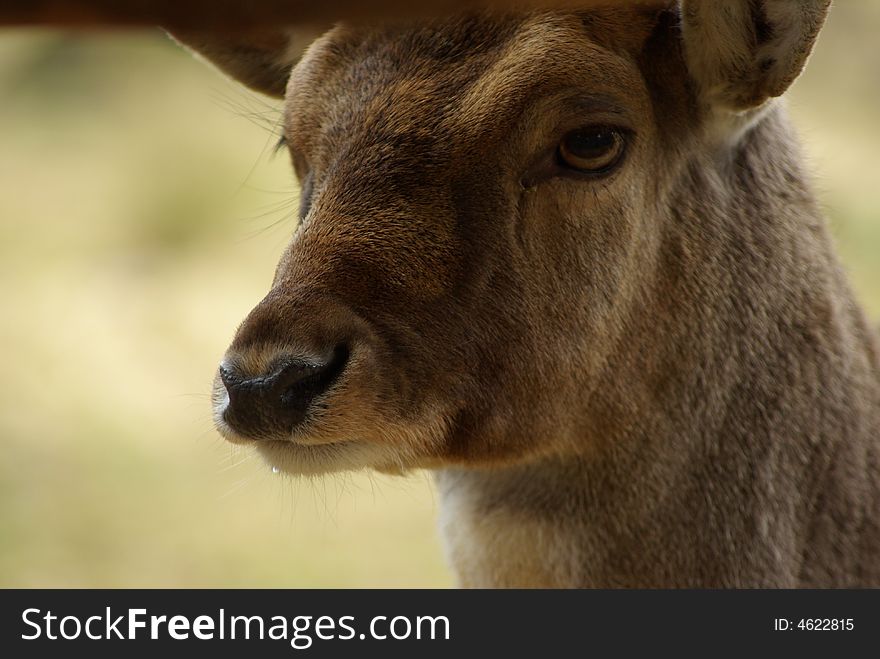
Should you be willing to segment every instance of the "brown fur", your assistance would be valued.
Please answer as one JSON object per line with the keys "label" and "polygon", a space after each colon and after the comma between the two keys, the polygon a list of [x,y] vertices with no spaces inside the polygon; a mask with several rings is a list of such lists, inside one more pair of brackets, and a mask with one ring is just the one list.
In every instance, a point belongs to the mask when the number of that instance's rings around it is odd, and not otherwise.
{"label": "brown fur", "polygon": [[[311,46],[291,75],[286,94],[285,133],[304,192],[303,220],[279,265],[271,291],[242,324],[227,357],[257,377],[277,353],[316,354],[343,340],[353,347],[346,372],[291,435],[255,442],[268,459],[291,472],[319,472],[345,468],[434,469],[443,501],[442,524],[451,562],[465,586],[790,587],[880,586],[880,350],[837,262],[782,104],[775,100],[801,69],[828,3],[771,0],[748,30],[732,29],[733,47],[744,53],[780,38],[803,45],[801,57],[762,60],[755,75],[699,45],[719,28],[701,32],[710,3],[690,0],[683,15],[670,3],[575,13],[474,16],[416,25],[337,27]],[[591,124],[617,125],[631,135],[624,163],[607,178],[587,181],[547,170],[556,144],[567,131]],[[808,21],[780,19],[796,6],[810,5]],[[218,386],[218,424],[226,436],[242,441],[222,420],[222,387]]]}

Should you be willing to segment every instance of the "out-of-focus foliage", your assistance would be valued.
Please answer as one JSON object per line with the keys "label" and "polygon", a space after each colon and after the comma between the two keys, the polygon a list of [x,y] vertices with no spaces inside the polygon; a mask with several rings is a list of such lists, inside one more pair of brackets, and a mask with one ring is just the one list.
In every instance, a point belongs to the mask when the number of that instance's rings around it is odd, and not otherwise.
{"label": "out-of-focus foliage", "polygon": [[[25,30],[0,32],[0,345],[4,346],[0,391],[0,586],[408,586],[449,585],[433,523],[437,510],[427,475],[403,479],[361,475],[298,483],[272,475],[259,459],[223,443],[211,429],[208,392],[214,368],[237,324],[267,290],[275,264],[293,228],[297,191],[285,155],[272,156],[278,105],[239,89],[156,33],[74,35]],[[880,124],[880,55],[875,36],[880,28],[880,2],[839,2],[808,70],[790,96],[790,107],[800,128],[835,235],[857,291],[875,317],[880,315]]]}

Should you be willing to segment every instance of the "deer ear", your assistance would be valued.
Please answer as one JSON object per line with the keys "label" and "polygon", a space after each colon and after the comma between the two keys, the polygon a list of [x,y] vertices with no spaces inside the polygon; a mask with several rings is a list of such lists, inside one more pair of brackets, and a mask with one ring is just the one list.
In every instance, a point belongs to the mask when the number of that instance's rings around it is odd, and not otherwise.
{"label": "deer ear", "polygon": [[682,0],[683,35],[687,65],[707,105],[736,113],[744,112],[761,106],[769,99],[782,95],[802,71],[827,14],[831,0]]}
{"label": "deer ear", "polygon": [[252,89],[274,97],[283,97],[291,70],[307,47],[324,30],[305,28],[286,30],[255,31],[229,34],[210,32],[188,32],[176,30],[169,32],[174,39],[203,57],[225,73]]}

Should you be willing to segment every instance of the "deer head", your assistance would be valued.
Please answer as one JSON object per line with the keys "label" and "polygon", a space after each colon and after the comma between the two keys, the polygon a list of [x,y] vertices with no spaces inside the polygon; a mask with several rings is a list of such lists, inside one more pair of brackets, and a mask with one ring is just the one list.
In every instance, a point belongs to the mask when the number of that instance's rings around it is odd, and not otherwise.
{"label": "deer head", "polygon": [[683,0],[558,12],[469,16],[415,24],[338,25],[315,40],[299,60],[300,37],[281,31],[227,39],[189,34],[177,36],[244,83],[284,100],[284,135],[302,191],[299,224],[277,268],[270,290],[242,323],[219,369],[214,386],[215,421],[222,434],[232,441],[252,443],[271,463],[296,474],[366,467],[389,470],[456,465],[507,465],[545,457],[588,454],[601,446],[651,392],[693,364],[680,323],[702,322],[700,289],[689,269],[702,245],[727,228],[719,214],[728,184],[717,173],[763,122],[772,122],[773,99],[783,93],[802,69],[830,0]]}

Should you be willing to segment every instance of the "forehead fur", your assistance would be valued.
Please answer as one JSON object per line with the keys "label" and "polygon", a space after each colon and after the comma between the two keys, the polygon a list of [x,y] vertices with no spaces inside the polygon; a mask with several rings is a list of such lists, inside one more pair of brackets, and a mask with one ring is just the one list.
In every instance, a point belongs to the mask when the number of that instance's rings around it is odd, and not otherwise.
{"label": "forehead fur", "polygon": [[287,92],[286,121],[291,142],[306,152],[316,152],[339,138],[351,144],[353,133],[362,132],[390,143],[405,136],[407,144],[423,140],[423,147],[450,137],[463,148],[475,140],[486,140],[492,132],[502,132],[535,100],[576,88],[626,105],[642,86],[637,57],[655,26],[661,4],[575,13],[543,12],[512,16],[479,15],[438,22],[386,27],[337,27],[312,46],[292,74]]}

